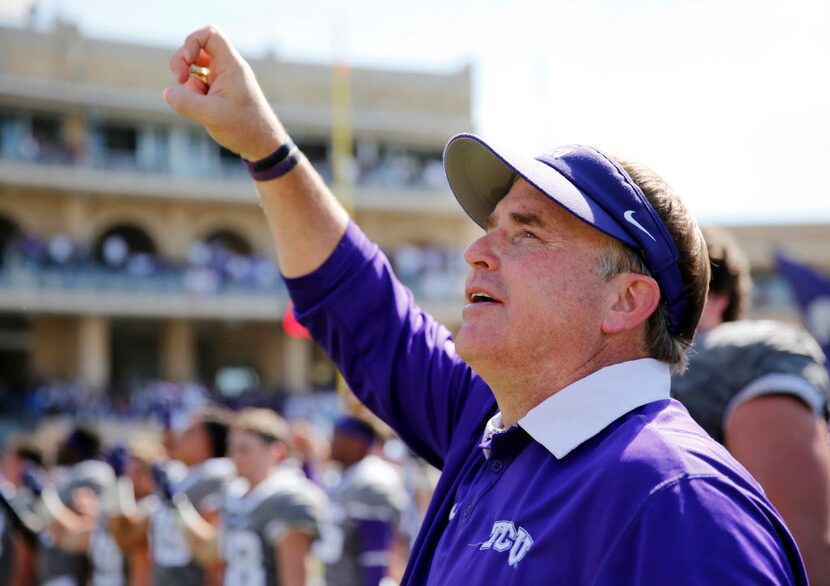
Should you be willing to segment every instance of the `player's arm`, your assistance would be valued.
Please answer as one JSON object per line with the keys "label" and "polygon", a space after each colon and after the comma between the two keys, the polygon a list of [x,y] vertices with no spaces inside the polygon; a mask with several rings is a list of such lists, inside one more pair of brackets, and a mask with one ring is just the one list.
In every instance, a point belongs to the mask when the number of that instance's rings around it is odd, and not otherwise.
{"label": "player's arm", "polygon": [[135,549],[127,555],[127,560],[129,575],[129,586],[152,586],[152,565],[148,546],[143,548]]}
{"label": "player's arm", "polygon": [[108,528],[116,543],[120,550],[129,555],[136,551],[140,551],[148,548],[149,515],[141,512],[137,512],[132,514],[123,514],[110,516],[107,521]]}
{"label": "player's arm", "polygon": [[739,404],[731,413],[725,423],[725,439],[727,448],[761,484],[770,500],[779,511],[792,532],[804,558],[811,584],[822,586],[830,585],[830,448],[827,424],[820,419],[801,401],[791,395],[764,395]]}
{"label": "player's arm", "polygon": [[281,534],[274,544],[274,553],[277,559],[277,565],[279,569],[279,584],[286,586],[305,586],[308,561],[308,557],[311,551],[312,536],[302,529],[289,529]]}
{"label": "player's arm", "polygon": [[285,586],[306,586],[307,565],[313,539],[309,533],[301,529],[289,529],[281,534],[274,547],[279,569],[279,584]]}
{"label": "player's arm", "polygon": [[137,506],[134,487],[131,479],[127,473],[127,465],[131,455],[125,445],[117,445],[107,454],[107,460],[116,476],[112,498],[107,499],[106,518],[107,528],[117,545],[129,560],[132,555],[140,555],[148,550],[149,513]]}
{"label": "player's arm", "polygon": [[264,529],[264,539],[272,545],[279,571],[279,584],[293,586],[305,586],[312,544],[319,536],[327,505],[327,499],[324,493],[315,485],[309,481],[303,490],[284,495],[274,504],[274,511]]}
{"label": "player's arm", "polygon": [[[47,480],[43,471],[32,468],[24,472],[23,481],[35,497],[35,508],[45,524],[45,528],[53,537],[57,548],[78,553],[87,552],[94,527],[94,520],[88,516],[77,513],[64,504],[53,484]],[[73,494],[73,500],[79,495],[97,500],[97,496],[89,490],[77,489]]]}
{"label": "player's arm", "polygon": [[29,586],[36,583],[36,570],[37,552],[35,544],[17,535],[13,537],[13,542],[14,569],[9,586]]}
{"label": "player's arm", "polygon": [[[73,508],[61,506],[60,514],[55,514],[49,528],[53,535],[56,547],[65,551],[76,553],[87,553],[90,547],[93,533],[96,527],[96,519],[100,505],[100,500],[94,491],[87,487],[79,487],[72,492]],[[57,498],[55,505],[60,502]]]}
{"label": "player's arm", "polygon": [[187,540],[195,560],[206,569],[210,568],[218,562],[219,558],[217,525],[219,521],[219,511],[200,513],[193,505],[187,497],[179,493],[173,500],[176,511],[184,527]]}

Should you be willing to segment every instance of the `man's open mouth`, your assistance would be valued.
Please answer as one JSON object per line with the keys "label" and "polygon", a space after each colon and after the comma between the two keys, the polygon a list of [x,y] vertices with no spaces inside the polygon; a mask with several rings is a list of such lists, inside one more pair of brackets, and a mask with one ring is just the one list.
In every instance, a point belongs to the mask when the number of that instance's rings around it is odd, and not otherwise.
{"label": "man's open mouth", "polygon": [[480,303],[492,302],[496,302],[496,300],[484,293],[479,292],[471,294],[470,300],[473,304]]}

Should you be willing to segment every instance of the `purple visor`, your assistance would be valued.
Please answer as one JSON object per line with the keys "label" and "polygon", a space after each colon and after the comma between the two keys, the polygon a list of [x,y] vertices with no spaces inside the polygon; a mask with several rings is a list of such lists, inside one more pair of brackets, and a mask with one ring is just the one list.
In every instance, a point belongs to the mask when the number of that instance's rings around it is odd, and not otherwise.
{"label": "purple visor", "polygon": [[552,200],[588,224],[638,251],[643,257],[652,277],[657,281],[670,317],[672,333],[676,333],[683,322],[687,301],[678,264],[679,252],[667,228],[640,189],[616,161],[594,148],[581,145],[571,145],[558,148],[551,153],[533,158],[495,149],[476,136],[469,134],[459,134],[449,141],[444,152],[444,165],[450,187],[464,210],[480,226],[485,227],[488,218],[498,203],[507,193],[517,174]]}

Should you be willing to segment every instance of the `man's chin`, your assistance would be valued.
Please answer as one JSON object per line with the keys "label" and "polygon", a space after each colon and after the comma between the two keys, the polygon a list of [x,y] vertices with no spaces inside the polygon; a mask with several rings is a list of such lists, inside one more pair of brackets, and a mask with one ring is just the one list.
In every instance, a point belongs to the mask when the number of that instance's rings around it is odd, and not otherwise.
{"label": "man's chin", "polygon": [[488,341],[486,336],[483,336],[481,332],[475,332],[468,326],[466,330],[463,324],[455,338],[456,351],[459,357],[475,369],[474,364],[476,361],[486,357],[487,352],[491,350],[493,346],[492,340]]}

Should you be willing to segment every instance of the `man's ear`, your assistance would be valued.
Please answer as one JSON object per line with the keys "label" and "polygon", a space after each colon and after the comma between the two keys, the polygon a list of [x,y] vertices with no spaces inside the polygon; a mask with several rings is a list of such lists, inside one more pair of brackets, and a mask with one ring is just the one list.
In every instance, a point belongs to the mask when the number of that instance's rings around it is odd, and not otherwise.
{"label": "man's ear", "polygon": [[656,309],[660,301],[660,291],[659,286],[655,280],[648,276],[636,273],[624,273],[614,276],[609,283],[611,287],[611,295],[609,305],[602,323],[602,332],[608,334],[619,333],[635,329],[648,320]]}

